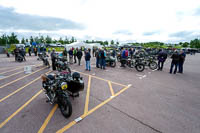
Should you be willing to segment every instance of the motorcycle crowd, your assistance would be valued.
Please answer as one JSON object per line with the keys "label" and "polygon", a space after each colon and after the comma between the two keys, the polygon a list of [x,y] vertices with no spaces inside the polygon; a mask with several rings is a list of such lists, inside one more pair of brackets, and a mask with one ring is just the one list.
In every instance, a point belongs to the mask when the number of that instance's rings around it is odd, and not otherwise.
{"label": "motorcycle crowd", "polygon": [[[76,72],[72,73],[69,64],[77,63],[78,58],[78,65],[81,65],[81,60],[84,55],[85,58],[86,70],[91,71],[90,61],[92,56],[96,58],[96,68],[106,69],[106,66],[116,67],[117,61],[121,63],[121,67],[126,67],[134,68],[140,72],[144,71],[145,67],[148,67],[153,70],[158,70],[162,71],[165,62],[168,56],[171,56],[172,60],[170,69],[170,73],[176,74],[178,68],[178,73],[183,73],[183,66],[186,55],[183,50],[178,51],[176,50],[172,53],[166,50],[162,49],[159,50],[155,49],[145,49],[145,50],[130,48],[121,48],[115,49],[117,48],[108,49],[104,48],[104,49],[94,47],[93,49],[79,48],[81,49],[75,48],[71,48],[70,50],[64,49],[64,51],[60,53],[56,53],[54,48],[50,55],[52,64],[52,69],[55,73],[44,74],[41,76],[43,89],[48,100],[46,101],[52,104],[57,103],[63,116],[67,118],[71,116],[72,112],[72,105],[69,97],[75,98],[79,96],[79,92],[84,90],[84,84],[83,79],[80,75],[80,73]],[[25,50],[22,48],[17,48],[14,50],[15,60],[19,62],[26,61],[25,56]],[[41,51],[41,52],[37,54],[38,60],[42,60],[44,65],[50,67],[49,58],[48,60],[49,55],[45,51]],[[175,66],[174,73],[173,70],[174,65]],[[28,54],[31,56],[31,53]]]}

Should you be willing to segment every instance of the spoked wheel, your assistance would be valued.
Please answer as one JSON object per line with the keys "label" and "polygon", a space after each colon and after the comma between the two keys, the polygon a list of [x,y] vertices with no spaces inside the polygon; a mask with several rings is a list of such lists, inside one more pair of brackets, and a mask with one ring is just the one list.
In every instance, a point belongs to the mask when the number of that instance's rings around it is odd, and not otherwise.
{"label": "spoked wheel", "polygon": [[59,106],[60,108],[60,110],[63,116],[66,118],[70,117],[72,113],[72,107],[71,103],[67,98],[63,98]]}
{"label": "spoked wheel", "polygon": [[158,65],[154,60],[153,63],[152,61],[149,65],[149,68],[153,70],[157,69]]}
{"label": "spoked wheel", "polygon": [[142,72],[145,68],[144,64],[137,64],[135,67],[138,72]]}
{"label": "spoked wheel", "polygon": [[116,65],[116,62],[114,61],[115,62],[110,62],[110,66],[113,67],[117,66]]}

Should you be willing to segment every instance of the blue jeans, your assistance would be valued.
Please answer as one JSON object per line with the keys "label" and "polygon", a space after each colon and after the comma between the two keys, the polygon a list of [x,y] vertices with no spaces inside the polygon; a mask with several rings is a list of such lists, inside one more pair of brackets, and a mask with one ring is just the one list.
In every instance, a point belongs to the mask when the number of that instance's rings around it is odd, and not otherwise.
{"label": "blue jeans", "polygon": [[172,73],[173,69],[174,65],[175,66],[174,73],[175,75],[177,70],[178,64],[179,63],[176,63],[172,62],[171,65],[170,69],[170,73]]}
{"label": "blue jeans", "polygon": [[185,62],[179,62],[178,67],[179,65],[179,73],[183,73],[183,63]]}
{"label": "blue jeans", "polygon": [[91,70],[90,61],[86,61],[86,70],[90,70],[89,71]]}
{"label": "blue jeans", "polygon": [[96,67],[99,68],[99,63],[100,65],[99,61],[100,63],[99,58],[96,58]]}
{"label": "blue jeans", "polygon": [[100,64],[101,70],[102,68],[105,69],[105,65],[106,65],[105,59],[100,59]]}

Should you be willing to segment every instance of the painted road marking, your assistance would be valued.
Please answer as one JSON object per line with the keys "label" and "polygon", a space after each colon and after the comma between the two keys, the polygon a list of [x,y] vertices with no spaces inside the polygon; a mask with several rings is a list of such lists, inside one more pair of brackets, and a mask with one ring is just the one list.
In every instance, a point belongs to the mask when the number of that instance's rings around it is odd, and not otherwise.
{"label": "painted road marking", "polygon": [[[92,109],[86,114],[84,114],[80,117],[83,119],[98,109],[110,101],[115,97],[122,93],[130,87],[132,86],[130,85],[128,85],[128,86],[124,88],[114,95],[115,96],[111,98],[111,97],[106,100],[98,105]],[[57,133],[62,133],[69,129],[69,128],[73,126],[78,122],[75,121],[73,121],[71,122],[56,132]]]}
{"label": "painted road marking", "polygon": [[8,71],[2,72],[0,74],[2,74],[14,71],[20,69],[22,69],[22,67],[18,67],[14,69]]}
{"label": "painted road marking", "polygon": [[94,78],[102,80],[108,82],[109,81],[114,84],[119,85],[125,87],[127,86],[119,83],[118,83],[105,79],[95,76],[81,72],[75,70],[71,70],[77,72],[84,75],[93,77]]}
{"label": "painted road marking", "polygon": [[1,88],[5,87],[6,86],[16,82],[24,78],[33,74],[46,68],[47,67],[44,67],[32,73],[19,78],[15,80],[1,86],[0,87]]}
{"label": "painted road marking", "polygon": [[57,104],[55,105],[54,105],[53,109],[51,111],[48,116],[45,120],[43,124],[39,130],[38,133],[43,133],[44,130],[48,124],[55,112],[58,107],[58,104]]}
{"label": "painted road marking", "polygon": [[34,100],[40,93],[41,95],[42,90],[41,90],[38,92],[30,99],[23,105],[15,112],[11,115],[5,120],[0,124],[0,128],[1,128],[6,124],[15,116],[29,104],[30,104],[30,102]]}
{"label": "painted road marking", "polygon": [[[0,100],[0,104],[2,102],[11,96],[15,94],[26,87],[40,79],[40,75],[39,77],[35,79],[27,84],[21,87],[8,95],[1,99]],[[47,71],[49,72],[45,73],[46,74],[52,71]]]}
{"label": "painted road marking", "polygon": [[85,103],[84,114],[87,114],[88,110],[89,100],[90,92],[91,80],[91,76],[89,76],[88,82],[88,86],[87,91]]}
{"label": "painted road marking", "polygon": [[109,80],[108,83],[111,93],[112,96],[114,96],[114,93],[111,82]]}

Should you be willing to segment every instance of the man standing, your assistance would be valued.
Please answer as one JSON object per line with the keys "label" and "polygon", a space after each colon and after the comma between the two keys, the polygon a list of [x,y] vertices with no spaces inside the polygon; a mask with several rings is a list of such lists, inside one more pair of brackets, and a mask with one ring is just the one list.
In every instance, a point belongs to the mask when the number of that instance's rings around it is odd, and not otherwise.
{"label": "man standing", "polygon": [[100,56],[99,55],[101,50],[100,47],[98,51],[97,49],[95,54],[96,58],[96,68],[99,68],[100,60]]}
{"label": "man standing", "polygon": [[158,55],[158,70],[162,71],[165,60],[166,62],[167,57],[167,53],[163,50],[161,50]]}
{"label": "man standing", "polygon": [[66,47],[63,52],[63,57],[66,62],[67,60],[67,52]]}
{"label": "man standing", "polygon": [[78,63],[80,67],[80,65],[82,56],[83,56],[83,54],[80,48],[77,52]]}
{"label": "man standing", "polygon": [[121,66],[119,67],[125,67],[126,61],[128,57],[128,50],[124,50],[122,49],[121,62]]}
{"label": "man standing", "polygon": [[28,50],[29,56],[31,56],[31,48],[30,46]]}
{"label": "man standing", "polygon": [[99,61],[101,61],[100,65],[102,65],[100,67],[102,68],[100,69],[105,69],[106,61],[105,63],[106,54],[106,50],[104,49],[105,50],[101,50],[100,55],[101,60]]}
{"label": "man standing", "polygon": [[86,70],[91,71],[90,60],[91,56],[88,50],[87,50],[85,54],[86,68]]}
{"label": "man standing", "polygon": [[76,60],[78,48],[75,49],[74,47],[73,53],[74,59],[74,63],[76,63]]}
{"label": "man standing", "polygon": [[179,62],[178,67],[179,65],[179,69],[178,73],[183,73],[183,66],[185,59],[186,55],[182,49],[180,52],[179,58]]}
{"label": "man standing", "polygon": [[175,51],[175,53],[173,53],[171,57],[172,59],[170,70],[170,74],[172,74],[173,68],[175,65],[174,74],[176,74],[177,68],[179,61],[179,56],[178,51]]}
{"label": "man standing", "polygon": [[55,50],[54,48],[51,54],[52,66],[53,71],[56,70],[56,55]]}
{"label": "man standing", "polygon": [[73,64],[73,52],[72,47],[69,51],[69,60],[70,64]]}

